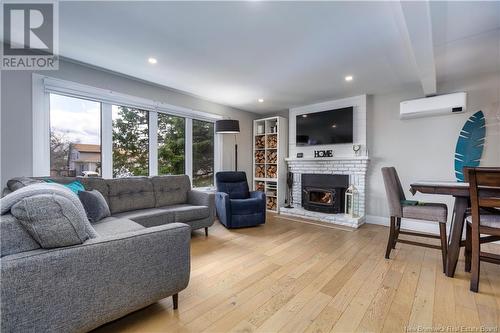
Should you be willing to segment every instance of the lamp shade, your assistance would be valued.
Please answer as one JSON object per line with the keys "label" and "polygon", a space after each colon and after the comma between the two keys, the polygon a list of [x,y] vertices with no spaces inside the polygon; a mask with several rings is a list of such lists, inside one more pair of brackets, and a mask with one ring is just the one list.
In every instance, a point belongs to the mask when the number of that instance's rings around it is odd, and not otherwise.
{"label": "lamp shade", "polygon": [[217,120],[215,123],[215,129],[216,133],[227,134],[238,133],[240,132],[239,121],[237,120],[226,119],[222,120]]}

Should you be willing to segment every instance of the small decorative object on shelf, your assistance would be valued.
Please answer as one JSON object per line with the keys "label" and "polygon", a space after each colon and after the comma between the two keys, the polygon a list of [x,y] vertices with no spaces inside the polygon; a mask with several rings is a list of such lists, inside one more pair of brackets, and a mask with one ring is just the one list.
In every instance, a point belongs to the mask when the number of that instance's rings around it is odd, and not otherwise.
{"label": "small decorative object on shelf", "polygon": [[264,126],[263,124],[259,124],[258,126],[257,124],[257,134],[264,134]]}
{"label": "small decorative object on shelf", "polygon": [[356,217],[359,215],[358,208],[358,195],[359,195],[358,191],[355,186],[351,184],[347,189],[345,193],[345,214],[346,214],[352,217]]}
{"label": "small decorative object on shelf", "polygon": [[353,146],[353,150],[356,156],[359,156],[360,148],[361,150],[361,145],[357,144],[356,144],[354,145]]}
{"label": "small decorative object on shelf", "polygon": [[333,157],[333,150],[329,149],[331,150],[315,150],[314,153],[314,157],[317,158],[329,157]]}

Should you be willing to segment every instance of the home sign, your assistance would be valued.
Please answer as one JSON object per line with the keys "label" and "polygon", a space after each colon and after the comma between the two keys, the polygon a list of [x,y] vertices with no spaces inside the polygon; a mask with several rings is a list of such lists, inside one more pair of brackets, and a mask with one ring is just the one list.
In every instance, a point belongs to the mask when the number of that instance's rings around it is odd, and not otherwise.
{"label": "home sign", "polygon": [[333,150],[315,150],[314,153],[314,157],[317,158],[333,157]]}

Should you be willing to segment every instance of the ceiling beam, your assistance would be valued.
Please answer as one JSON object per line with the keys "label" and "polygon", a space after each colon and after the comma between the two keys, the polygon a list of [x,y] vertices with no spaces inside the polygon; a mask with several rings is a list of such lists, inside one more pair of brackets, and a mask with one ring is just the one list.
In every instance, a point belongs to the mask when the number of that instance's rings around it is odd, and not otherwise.
{"label": "ceiling beam", "polygon": [[435,95],[437,91],[436,82],[436,71],[433,44],[432,25],[429,1],[414,1],[408,2],[404,1],[394,2],[396,22],[398,26],[405,45],[418,74],[422,87],[423,91],[426,96]]}

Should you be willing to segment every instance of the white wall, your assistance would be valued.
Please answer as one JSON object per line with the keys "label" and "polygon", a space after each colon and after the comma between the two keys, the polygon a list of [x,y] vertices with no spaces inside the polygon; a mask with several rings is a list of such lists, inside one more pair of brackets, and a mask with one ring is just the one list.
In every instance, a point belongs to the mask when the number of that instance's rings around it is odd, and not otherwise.
{"label": "white wall", "polygon": [[[127,77],[111,72],[66,61],[60,61],[59,71],[49,71],[37,72],[45,75],[131,95],[150,99],[196,110],[207,112],[229,117],[240,121],[241,132],[238,136],[239,152],[238,164],[240,170],[246,171],[250,182],[252,174],[252,122],[258,115],[204,100],[181,92]],[[17,176],[31,176],[32,170],[32,71],[1,71],[1,186],[3,187],[8,179]],[[234,137],[226,134],[223,138],[223,170],[232,170],[234,166]]]}
{"label": "white wall", "polygon": [[[395,166],[399,173],[404,190],[409,198],[424,201],[437,201],[447,203],[450,220],[454,200],[447,196],[426,195],[418,194],[413,198],[408,191],[410,183],[419,180],[454,180],[454,152],[457,139],[464,122],[475,112],[481,110],[485,113],[487,130],[487,136],[481,166],[500,166],[500,72],[468,79],[462,82],[442,82],[438,84],[438,94],[466,91],[468,95],[468,112],[464,114],[457,114],[435,117],[403,120],[399,120],[399,103],[403,100],[422,97],[418,91],[405,91],[384,95],[373,95],[371,101],[372,114],[368,115],[368,145],[371,157],[368,179],[367,206],[368,222],[387,222],[388,210],[383,182],[380,170],[382,166]],[[420,228],[429,231],[437,231],[437,225],[425,225]]]}
{"label": "white wall", "polygon": [[[366,124],[367,102],[366,94],[342,99],[333,100],[315,104],[292,108],[289,111],[289,157],[296,157],[297,153],[302,153],[304,158],[314,158],[314,150],[325,150],[332,149],[334,156],[349,157],[356,156],[352,148],[354,144],[360,144],[362,148],[359,154],[364,156],[366,152]],[[353,106],[353,143],[343,144],[332,144],[312,146],[296,146],[296,117],[300,115]]]}

